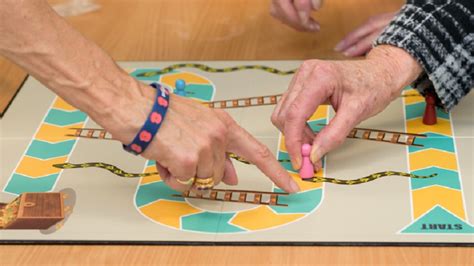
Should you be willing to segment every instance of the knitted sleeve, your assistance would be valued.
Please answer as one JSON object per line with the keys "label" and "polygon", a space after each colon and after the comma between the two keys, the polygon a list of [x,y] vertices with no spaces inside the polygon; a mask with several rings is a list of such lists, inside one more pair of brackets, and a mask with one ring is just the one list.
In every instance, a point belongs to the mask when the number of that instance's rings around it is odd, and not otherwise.
{"label": "knitted sleeve", "polygon": [[447,111],[457,104],[473,87],[474,75],[474,0],[408,0],[395,18],[379,37],[374,45],[387,44],[392,45],[403,49],[413,56],[421,65],[425,73],[414,83],[422,94],[428,88],[434,89],[441,104]]}

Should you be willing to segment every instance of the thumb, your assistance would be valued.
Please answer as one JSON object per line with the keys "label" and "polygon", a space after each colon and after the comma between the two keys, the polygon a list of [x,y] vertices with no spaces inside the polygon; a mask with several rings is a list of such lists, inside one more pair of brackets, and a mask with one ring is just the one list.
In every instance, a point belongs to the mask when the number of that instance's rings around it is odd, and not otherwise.
{"label": "thumb", "polygon": [[343,143],[350,132],[356,125],[356,120],[353,113],[344,110],[340,110],[336,115],[316,136],[313,141],[312,149],[311,154],[311,161],[314,163],[320,161],[323,156]]}

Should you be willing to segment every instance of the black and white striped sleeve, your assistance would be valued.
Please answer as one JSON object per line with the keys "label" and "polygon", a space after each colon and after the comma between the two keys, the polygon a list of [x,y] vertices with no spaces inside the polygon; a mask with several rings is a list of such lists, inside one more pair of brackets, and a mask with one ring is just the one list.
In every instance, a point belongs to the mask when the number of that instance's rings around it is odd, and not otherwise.
{"label": "black and white striped sleeve", "polygon": [[425,74],[415,83],[420,85],[416,87],[423,93],[427,87],[434,88],[440,103],[447,111],[458,103],[474,86],[474,0],[408,0],[395,18],[379,37],[374,45],[387,44],[392,45],[403,49],[413,56],[423,67]]}

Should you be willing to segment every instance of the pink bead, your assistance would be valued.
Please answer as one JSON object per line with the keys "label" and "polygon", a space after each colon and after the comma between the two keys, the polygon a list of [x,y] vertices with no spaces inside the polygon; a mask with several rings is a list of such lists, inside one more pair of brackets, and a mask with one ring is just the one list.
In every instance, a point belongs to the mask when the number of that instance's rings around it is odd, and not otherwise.
{"label": "pink bead", "polygon": [[160,96],[159,96],[157,100],[159,105],[165,107],[169,106],[168,105],[168,101]]}
{"label": "pink bead", "polygon": [[310,144],[304,144],[303,143],[301,152],[303,158],[301,167],[299,173],[301,178],[304,179],[308,179],[313,177],[314,175],[314,167],[310,159],[311,148],[312,148]]}
{"label": "pink bead", "polygon": [[151,133],[145,130],[143,131],[139,134],[139,139],[144,142],[150,142],[152,138],[152,137]]}
{"label": "pink bead", "polygon": [[141,153],[142,152],[142,148],[138,145],[136,144],[132,144],[131,147],[131,149],[137,153]]}
{"label": "pink bead", "polygon": [[158,112],[153,112],[150,117],[151,122],[156,124],[160,124],[162,120],[162,118],[161,114],[157,113]]}

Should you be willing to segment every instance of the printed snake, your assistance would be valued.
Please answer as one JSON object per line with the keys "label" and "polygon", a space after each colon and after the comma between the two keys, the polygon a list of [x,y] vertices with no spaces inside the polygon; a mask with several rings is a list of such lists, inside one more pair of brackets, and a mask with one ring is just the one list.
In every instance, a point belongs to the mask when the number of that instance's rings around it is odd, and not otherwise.
{"label": "printed snake", "polygon": [[279,75],[288,75],[296,73],[296,69],[285,71],[270,67],[262,65],[245,65],[232,67],[220,68],[214,68],[207,65],[195,63],[183,63],[181,64],[177,64],[171,65],[162,69],[158,71],[152,71],[141,73],[136,76],[141,77],[151,77],[159,75],[168,73],[174,70],[182,68],[195,68],[206,72],[215,73],[219,73],[232,72],[244,70],[260,70]]}
{"label": "printed snake", "polygon": [[[403,172],[393,171],[385,171],[376,173],[363,177],[349,180],[332,178],[328,177],[321,177],[315,176],[309,179],[305,179],[303,181],[320,183],[321,182],[336,184],[341,185],[353,185],[367,183],[383,177],[390,176],[400,176],[418,179],[422,179],[431,178],[437,176],[436,173],[426,176],[421,176]],[[61,169],[91,168],[93,167],[105,169],[118,176],[128,178],[134,178],[150,176],[154,175],[158,175],[158,172],[140,173],[129,173],[113,165],[105,163],[99,162],[90,162],[88,163],[75,164],[69,163],[55,164],[52,166]],[[229,157],[243,163],[248,164],[252,164],[241,157],[234,154],[229,154]],[[279,162],[289,162],[289,160],[279,160]]]}

